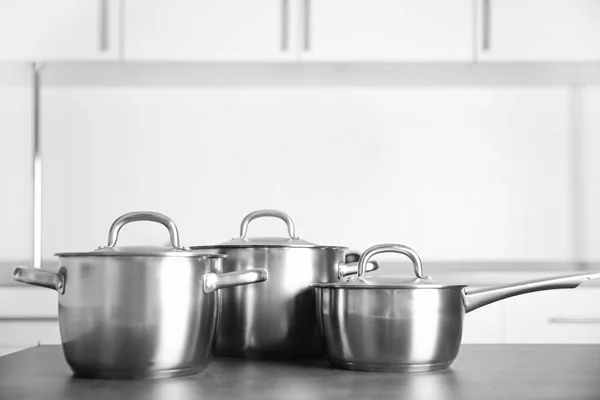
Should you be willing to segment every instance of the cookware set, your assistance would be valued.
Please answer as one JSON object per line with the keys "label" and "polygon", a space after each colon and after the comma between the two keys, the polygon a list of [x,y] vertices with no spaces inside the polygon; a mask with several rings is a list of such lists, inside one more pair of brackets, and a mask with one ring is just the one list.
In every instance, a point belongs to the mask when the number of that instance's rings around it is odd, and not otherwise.
{"label": "cookware set", "polygon": [[[360,255],[344,247],[313,244],[297,237],[292,219],[280,210],[259,210],[249,214],[242,220],[239,237],[217,245],[181,246],[176,224],[165,215],[153,212],[132,212],[119,217],[109,229],[108,244],[89,252],[57,253],[60,268],[55,272],[39,269],[15,268],[13,278],[17,281],[53,289],[58,292],[59,324],[65,359],[75,374],[82,377],[124,379],[170,377],[194,374],[206,367],[212,354],[253,358],[272,357],[288,358],[326,354],[332,366],[352,370],[383,372],[413,372],[445,369],[452,363],[459,351],[464,314],[498,300],[535,291],[576,287],[586,280],[600,277],[600,273],[582,273],[483,289],[438,283],[424,275],[420,256],[409,247],[398,244],[375,245]],[[166,226],[170,236],[170,247],[116,246],[120,228],[135,221],[153,221]],[[414,279],[366,275],[380,266],[372,258],[379,253],[400,253],[413,263]],[[249,238],[247,233],[250,222],[263,217],[280,218],[287,226],[289,238]]]}

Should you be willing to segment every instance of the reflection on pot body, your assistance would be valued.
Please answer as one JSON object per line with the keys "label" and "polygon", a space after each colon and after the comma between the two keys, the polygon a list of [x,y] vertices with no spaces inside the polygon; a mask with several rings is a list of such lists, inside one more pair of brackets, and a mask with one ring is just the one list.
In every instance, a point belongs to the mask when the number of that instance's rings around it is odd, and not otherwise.
{"label": "reflection on pot body", "polygon": [[[223,292],[223,307],[216,342],[215,353],[219,355],[242,356],[254,358],[314,356],[323,354],[323,343],[318,332],[315,311],[315,295],[310,285],[315,282],[337,282],[345,276],[357,273],[356,254],[343,247],[317,245],[303,240],[295,236],[295,226],[288,214],[275,210],[258,210],[249,214],[243,219],[240,229],[240,237],[219,245],[211,246],[193,246],[192,250],[227,255],[223,262],[223,272],[240,272],[253,268],[265,268],[269,275],[268,281],[258,286],[252,285]],[[264,217],[274,217],[283,220],[287,225],[289,237],[277,238],[246,238],[248,226],[252,220]],[[377,263],[369,263],[368,270],[378,269]]]}
{"label": "reflection on pot body", "polygon": [[317,305],[322,314],[320,324],[327,337],[327,351],[329,359],[334,365],[343,364],[350,368],[356,365],[396,365],[395,372],[443,369],[449,366],[458,353],[462,334],[463,305],[460,291],[450,290],[425,289],[411,290],[403,289],[351,290],[323,288],[317,291]]}
{"label": "reflection on pot body", "polygon": [[215,344],[216,355],[243,355],[251,357],[318,355],[323,353],[323,345],[318,332],[315,311],[315,296],[310,284],[314,282],[328,282],[338,280],[337,265],[343,262],[345,250],[340,248],[323,249],[299,248],[232,248],[226,250],[227,257],[223,265],[223,272],[243,271],[252,267],[259,266],[268,270],[269,279],[259,287],[255,285],[233,288],[222,293],[223,307]]}
{"label": "reflection on pot body", "polygon": [[80,376],[97,376],[105,370],[109,376],[137,376],[160,370],[169,376],[177,370],[177,375],[192,374],[204,368],[210,355],[217,317],[218,291],[207,294],[200,290],[197,282],[201,282],[204,273],[220,271],[220,259],[207,260],[205,269],[190,264],[186,258],[163,258],[131,260],[125,269],[119,257],[97,257],[92,265],[84,258],[70,257],[61,260],[62,269],[66,272],[67,280],[65,294],[59,297],[59,320],[65,358],[76,374]]}

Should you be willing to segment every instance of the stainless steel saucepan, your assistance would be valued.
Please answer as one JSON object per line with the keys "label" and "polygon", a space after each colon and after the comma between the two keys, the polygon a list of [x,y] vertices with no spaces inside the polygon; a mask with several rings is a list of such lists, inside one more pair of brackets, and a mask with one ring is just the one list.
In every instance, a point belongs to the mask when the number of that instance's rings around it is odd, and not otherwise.
{"label": "stainless steel saucepan", "polygon": [[[200,250],[226,255],[223,264],[223,272],[242,272],[250,268],[266,268],[270,278],[265,284],[236,288],[223,293],[223,306],[220,323],[215,342],[215,354],[256,358],[309,356],[323,354],[323,344],[319,335],[314,311],[315,303],[314,291],[310,287],[310,283],[339,281],[346,276],[357,273],[356,253],[348,252],[346,247],[317,245],[303,240],[296,236],[294,223],[288,214],[276,210],[259,210],[249,214],[242,220],[239,238],[218,245],[204,246],[192,246],[192,250]],[[246,238],[249,222],[261,217],[274,217],[283,220],[287,224],[288,238]],[[378,269],[377,263],[369,263],[368,270]]]}
{"label": "stainless steel saucepan", "polygon": [[[574,288],[584,281],[600,277],[600,273],[574,274],[483,289],[473,289],[463,285],[447,285],[434,282],[431,278],[424,276],[420,257],[414,250],[399,244],[385,244],[374,246],[365,251],[359,260],[358,275],[342,282],[314,284],[317,301],[317,316],[320,330],[326,340],[326,351],[331,364],[336,367],[353,370],[391,372],[412,372],[437,370],[449,367],[457,355],[460,347],[464,314],[491,303],[513,296],[531,292],[551,289]],[[412,261],[416,278],[411,280],[389,277],[365,277],[366,263],[374,256],[381,253],[401,253]]]}
{"label": "stainless steel saucepan", "polygon": [[[123,379],[169,377],[193,374],[203,369],[211,355],[220,306],[220,288],[236,286],[265,281],[268,273],[263,269],[257,269],[221,274],[224,255],[214,254],[199,254],[179,245],[179,233],[173,221],[164,215],[152,212],[134,212],[119,217],[110,227],[108,245],[91,252],[69,253],[58,253],[59,272],[18,268],[13,271],[13,278],[17,281],[53,289],[59,293],[59,324],[64,354],[67,362],[75,374],[82,377]],[[162,224],[169,230],[172,248],[145,246],[115,247],[120,229],[132,221],[153,221]]]}

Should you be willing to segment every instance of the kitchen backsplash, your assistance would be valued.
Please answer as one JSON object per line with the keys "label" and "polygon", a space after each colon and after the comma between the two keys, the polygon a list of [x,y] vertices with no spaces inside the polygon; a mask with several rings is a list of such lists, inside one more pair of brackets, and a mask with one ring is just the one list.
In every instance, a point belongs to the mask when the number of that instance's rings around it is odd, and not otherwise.
{"label": "kitchen backsplash", "polygon": [[[293,216],[300,237],[317,243],[345,245],[358,249],[380,242],[402,242],[411,245],[429,260],[480,260],[565,261],[600,258],[600,249],[593,248],[594,239],[600,237],[600,213],[593,204],[600,196],[600,184],[594,183],[600,148],[594,133],[600,126],[600,89],[593,87],[576,88],[566,85],[369,85],[269,84],[266,77],[260,83],[240,85],[210,84],[210,80],[186,86],[128,84],[126,74],[119,85],[95,81],[87,86],[78,76],[76,84],[49,84],[42,89],[43,212],[43,255],[48,258],[56,251],[89,250],[105,243],[109,224],[120,214],[133,210],[156,210],[173,217],[180,229],[182,242],[187,245],[220,242],[238,235],[241,219],[253,209],[278,207]],[[4,224],[0,229],[2,259],[27,259],[31,252],[30,147],[31,87],[10,85],[11,79],[0,79],[0,105],[11,112],[0,119],[0,173],[5,194],[0,201]],[[164,243],[167,238],[164,228],[143,223],[123,229],[122,243]],[[286,232],[279,220],[253,221],[248,234],[276,236]]]}

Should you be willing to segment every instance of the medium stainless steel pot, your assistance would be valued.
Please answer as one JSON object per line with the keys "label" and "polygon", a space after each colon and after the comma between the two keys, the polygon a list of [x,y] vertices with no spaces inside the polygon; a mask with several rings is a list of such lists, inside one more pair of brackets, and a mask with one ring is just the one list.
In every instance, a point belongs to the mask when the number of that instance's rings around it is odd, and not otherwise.
{"label": "medium stainless steel pot", "polygon": [[[16,268],[12,277],[17,281],[53,289],[59,293],[59,324],[64,354],[67,362],[75,374],[82,377],[123,379],[169,377],[193,374],[203,369],[212,353],[214,335],[218,320],[221,291],[216,289],[265,281],[268,275],[264,268],[221,274],[223,255],[199,254],[180,246],[177,227],[167,216],[152,212],[134,212],[119,217],[110,228],[108,246],[89,252],[57,254],[60,268],[57,272],[35,269]],[[172,247],[115,247],[120,229],[132,221],[153,221],[162,224],[169,230]]]}
{"label": "medium stainless steel pot", "polygon": [[[248,214],[241,223],[240,237],[219,245],[207,246],[191,246],[193,250],[210,251],[228,256],[223,261],[223,272],[242,272],[250,268],[266,268],[270,279],[263,284],[236,288],[223,293],[223,305],[220,324],[215,341],[215,355],[243,356],[253,358],[310,356],[323,354],[323,343],[319,335],[314,311],[315,299],[310,283],[339,281],[346,276],[357,273],[356,253],[347,252],[346,247],[316,245],[296,237],[294,224],[289,215],[277,210],[260,210]],[[261,217],[277,217],[287,224],[289,238],[246,238],[249,222]],[[368,268],[372,270],[378,268],[377,263],[371,263]]]}
{"label": "medium stainless steel pot", "polygon": [[[585,280],[600,277],[600,273],[576,274],[483,289],[473,289],[463,285],[446,285],[437,283],[423,275],[421,259],[414,250],[399,244],[375,245],[365,251],[359,261],[358,275],[339,283],[314,283],[317,301],[316,311],[320,330],[326,340],[327,355],[332,366],[351,370],[389,372],[414,372],[438,370],[448,368],[457,355],[460,347],[464,314],[496,301],[513,296],[536,291],[576,287]],[[416,278],[411,280],[389,277],[365,277],[365,265],[371,257],[381,253],[398,253],[406,255],[412,261]]]}

